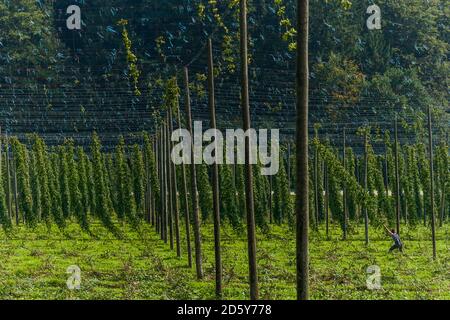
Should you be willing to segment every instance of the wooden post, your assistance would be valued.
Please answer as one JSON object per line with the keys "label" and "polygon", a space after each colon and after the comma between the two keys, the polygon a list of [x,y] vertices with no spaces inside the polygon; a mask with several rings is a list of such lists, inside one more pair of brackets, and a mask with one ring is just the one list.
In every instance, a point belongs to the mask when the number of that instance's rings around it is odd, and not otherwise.
{"label": "wooden post", "polygon": [[[316,228],[318,228],[319,214],[319,186],[318,188],[319,182],[318,172],[319,162],[319,154],[318,145],[315,145],[314,152],[314,198],[315,214],[314,216],[315,220]],[[318,136],[316,135],[317,142],[318,144]]]}
{"label": "wooden post", "polygon": [[165,194],[164,201],[165,208],[164,209],[164,224],[165,240],[164,238],[166,244],[172,245],[171,248],[173,248],[173,243],[170,243],[171,231],[170,224],[171,220],[170,213],[170,198],[169,192],[170,188],[169,183],[170,179],[169,174],[170,174],[169,169],[167,153],[168,148],[167,141],[167,129],[168,125],[166,118],[166,123],[164,123],[163,134],[163,144],[164,164],[163,162],[164,170],[164,190]]}
{"label": "wooden post", "polygon": [[164,198],[163,171],[162,144],[162,123],[161,126],[158,130],[158,136],[159,140],[158,147],[159,169],[159,173],[160,195],[159,204],[158,227],[161,240],[163,240],[163,218],[164,202]]}
{"label": "wooden post", "polygon": [[[361,175],[361,164],[357,154],[355,154],[355,161],[354,159],[355,167],[355,177],[359,184],[362,184]],[[358,201],[356,204],[355,213],[354,221],[358,224],[360,223],[361,209],[361,203]]]}
{"label": "wooden post", "polygon": [[437,256],[436,244],[435,227],[435,222],[434,197],[434,174],[433,151],[433,141],[432,126],[431,113],[431,109],[428,105],[428,122],[429,144],[429,152],[430,174],[430,197],[431,219],[432,236],[433,254],[433,259],[436,260]]}
{"label": "wooden post", "polygon": [[[191,192],[193,211],[194,229],[195,251],[196,267],[197,279],[203,279],[202,255],[201,240],[200,225],[199,208],[199,204],[196,172],[193,141],[191,139]],[[187,118],[187,128],[193,138],[192,122],[192,118],[190,100],[189,77],[188,69],[186,66],[184,69],[185,101],[185,103]]]}
{"label": "wooden post", "polygon": [[[182,172],[182,178],[184,198],[185,208],[185,227],[186,239],[188,259],[188,264],[189,268],[192,268],[192,253],[191,244],[190,227],[191,221],[190,223],[190,218],[188,192],[186,176],[186,168],[184,162],[181,166]],[[180,129],[182,126],[180,110],[179,105],[178,108],[178,125]]]}
{"label": "wooden post", "polygon": [[[368,133],[366,128],[366,131],[364,135],[364,189],[365,197],[369,196],[368,195]],[[365,234],[365,244],[368,245],[369,243],[369,224],[368,209],[368,205],[366,202],[364,205],[364,212]]]}
{"label": "wooden post", "polygon": [[[214,220],[214,233],[215,255],[216,288],[216,298],[222,298],[222,268],[221,251],[220,228],[220,210],[219,179],[218,163],[214,163],[212,167],[212,176],[213,198]],[[216,129],[215,93],[214,80],[214,67],[213,58],[212,41],[210,37],[208,40],[208,88],[209,98],[210,120],[210,125],[211,129]],[[215,154],[222,151],[218,149],[217,140],[214,138],[215,150]]]}
{"label": "wooden post", "polygon": [[[145,197],[144,201],[145,205],[144,207],[145,213],[145,219],[150,225],[151,221],[151,199],[150,201],[151,193],[151,186],[150,181],[151,181],[150,177],[149,164],[149,157],[147,153],[146,152],[144,153],[145,165]],[[145,151],[145,145],[143,149]]]}
{"label": "wooden post", "polygon": [[[446,183],[450,183],[450,180],[449,182],[445,181],[448,179],[441,177],[440,190],[440,208],[439,221],[440,227],[444,227],[443,226],[445,219],[446,198]],[[442,139],[443,144],[448,150],[448,131],[446,135],[446,140],[444,141],[443,137]]]}
{"label": "wooden post", "polygon": [[389,190],[389,166],[388,153],[388,149],[386,144],[385,149],[385,164],[384,171],[385,181],[384,179],[385,185],[387,190]]}
{"label": "wooden post", "polygon": [[7,133],[5,136],[5,152],[6,172],[6,179],[7,177],[6,186],[6,197],[9,217],[12,221],[13,217],[12,207],[11,192],[11,188],[12,190],[11,183],[11,171],[10,164],[9,141]]}
{"label": "wooden post", "polygon": [[0,178],[2,175],[2,138],[3,140],[2,136],[1,125],[0,128]]}
{"label": "wooden post", "polygon": [[[250,140],[248,136],[245,139],[245,180],[246,200],[247,222],[248,253],[249,263],[250,297],[251,300],[257,300],[259,296],[256,251],[256,233],[254,207],[252,166],[250,162]],[[246,131],[251,128],[250,119],[249,90],[248,69],[248,58],[247,13],[247,0],[240,0],[240,49],[241,71],[241,98],[243,121],[243,130]]]}
{"label": "wooden post", "polygon": [[272,224],[273,222],[273,185],[273,177],[271,174],[269,177],[269,223]]}
{"label": "wooden post", "polygon": [[13,186],[14,188],[13,193],[15,206],[16,224],[19,225],[19,214],[18,195],[17,175],[16,168],[14,154],[12,154],[12,161],[13,181]]}
{"label": "wooden post", "polygon": [[161,197],[162,193],[161,184],[161,180],[160,159],[160,144],[159,129],[156,129],[155,146],[155,157],[156,161],[157,175],[160,193],[159,199],[154,199],[156,200],[154,201],[159,200],[158,206],[158,210],[154,213],[156,213],[155,218],[155,229],[157,233],[160,233],[160,225],[161,205]]}
{"label": "wooden post", "polygon": [[326,232],[326,238],[329,239],[329,215],[330,217],[329,210],[329,192],[330,194],[329,187],[329,177],[328,166],[326,162],[325,161],[324,170],[324,177],[325,203],[325,212]]}
{"label": "wooden post", "polygon": [[287,159],[287,167],[288,183],[288,188],[290,193],[291,191],[292,182],[291,171],[291,145],[289,141],[288,140],[287,148],[288,146],[287,154],[288,152]]}
{"label": "wooden post", "polygon": [[174,214],[173,201],[173,197],[177,196],[172,194],[173,187],[172,182],[172,162],[170,156],[171,144],[170,139],[170,121],[169,110],[167,110],[166,118],[167,124],[165,128],[165,153],[166,159],[167,181],[166,179],[167,187],[167,194],[168,208],[167,221],[169,228],[169,237],[170,249],[173,250],[174,248],[174,241],[173,218]]}
{"label": "wooden post", "polygon": [[400,234],[400,187],[399,166],[399,154],[398,129],[398,125],[397,114],[395,117],[395,176],[396,182],[395,180],[396,192],[395,190],[396,196],[396,220],[397,234]]}
{"label": "wooden post", "polygon": [[166,170],[165,147],[165,124],[163,123],[161,127],[161,144],[160,148],[161,150],[161,174],[162,182],[161,197],[162,201],[161,206],[162,204],[161,219],[161,226],[162,230],[161,235],[163,241],[167,244],[167,233],[166,214],[167,204],[166,197],[167,199],[166,182]]}
{"label": "wooden post", "polygon": [[[343,239],[346,240],[347,238],[347,232],[348,218],[347,197],[347,191],[346,184],[344,181],[343,186],[343,211],[344,215],[343,222]],[[343,166],[345,171],[347,170],[346,151],[346,131],[344,127],[343,134]]]}
{"label": "wooden post", "polygon": [[[152,204],[151,221],[152,226],[155,226],[156,222],[156,190],[151,190],[151,200]],[[157,152],[157,140],[156,136],[153,136],[152,142],[152,146],[155,164],[155,168],[156,172],[155,171],[156,179],[158,176],[158,171]]]}
{"label": "wooden post", "polygon": [[[450,210],[447,210],[447,214],[445,214],[448,200],[446,196],[446,185],[444,182],[442,193],[443,191],[443,197],[441,211],[442,219],[442,223],[448,219],[448,214]],[[449,135],[447,131],[446,136],[446,142],[445,144],[448,149],[449,143]],[[447,181],[447,183],[450,183],[450,181]]]}
{"label": "wooden post", "polygon": [[309,70],[308,52],[309,24],[309,0],[298,0],[297,11],[297,73],[296,77],[297,107],[296,142],[296,168],[297,172],[296,205],[296,229],[297,293],[297,299],[309,300],[309,246],[308,242],[309,228],[309,193],[308,150],[308,134]]}
{"label": "wooden post", "polygon": [[168,110],[169,118],[169,135],[168,139],[170,148],[168,153],[169,161],[171,165],[171,182],[172,186],[171,190],[172,198],[172,207],[173,215],[175,222],[175,236],[177,257],[181,257],[181,244],[180,239],[179,216],[178,194],[177,181],[177,175],[175,163],[171,160],[171,151],[173,147],[173,144],[171,140],[171,134],[173,131],[173,123],[172,110],[170,109]]}
{"label": "wooden post", "polygon": [[440,210],[440,227],[443,227],[445,217],[445,213],[446,201],[445,185],[444,185],[440,193],[441,193]]}

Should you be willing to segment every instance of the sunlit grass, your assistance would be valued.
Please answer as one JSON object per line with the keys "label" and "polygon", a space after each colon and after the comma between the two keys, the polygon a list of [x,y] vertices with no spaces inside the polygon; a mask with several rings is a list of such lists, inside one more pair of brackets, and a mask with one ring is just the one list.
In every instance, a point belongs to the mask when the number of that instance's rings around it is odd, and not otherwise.
{"label": "sunlit grass", "polygon": [[[198,282],[195,272],[187,267],[186,249],[183,241],[182,258],[177,258],[175,253],[159,237],[150,226],[143,226],[139,233],[123,226],[126,237],[120,240],[116,239],[98,224],[91,227],[95,238],[82,232],[76,224],[71,224],[63,231],[41,225],[34,230],[23,228],[16,229],[8,238],[4,233],[0,233],[0,298],[5,299],[214,299],[214,250],[212,226],[208,224],[203,225],[203,241],[205,278]],[[363,229],[358,227],[345,242],[341,240],[341,232],[337,226],[331,227],[330,240],[326,240],[323,228],[311,234],[310,260],[311,293],[313,299],[450,299],[450,231],[448,225],[438,229],[438,260],[433,262],[430,231],[422,227],[403,229],[405,253],[387,254],[392,241],[380,230],[370,229],[371,242],[367,248],[364,244]],[[295,250],[294,233],[286,227],[272,227],[268,234],[258,233],[258,261],[261,299],[295,299]],[[224,299],[248,299],[246,232],[237,233],[226,227],[222,233],[223,243]],[[69,276],[66,271],[70,265],[77,265],[82,269],[81,290],[67,290],[66,282]],[[366,286],[367,268],[372,265],[380,266],[382,289],[369,291]]]}

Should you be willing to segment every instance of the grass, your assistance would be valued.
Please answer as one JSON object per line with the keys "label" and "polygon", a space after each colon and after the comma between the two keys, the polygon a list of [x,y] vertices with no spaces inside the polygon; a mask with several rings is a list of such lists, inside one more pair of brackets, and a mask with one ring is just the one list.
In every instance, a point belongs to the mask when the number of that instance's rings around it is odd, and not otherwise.
{"label": "grass", "polygon": [[[21,227],[16,229],[11,237],[0,232],[0,299],[214,299],[214,251],[211,225],[203,225],[205,279],[198,281],[195,276],[195,270],[188,269],[186,255],[179,259],[149,226],[143,226],[139,232],[124,228],[126,236],[123,240],[114,239],[101,225],[93,225],[94,238],[82,232],[76,224],[71,224],[63,232],[54,227],[39,226],[33,230]],[[379,229],[370,229],[371,242],[367,248],[363,243],[363,229],[354,230],[347,241],[341,241],[338,227],[332,226],[330,238],[326,240],[322,229],[311,234],[310,255],[311,294],[313,299],[450,299],[450,255],[449,226],[438,229],[438,259],[433,262],[429,230],[422,227],[404,229],[405,253],[387,254],[392,241]],[[266,235],[258,234],[258,261],[261,299],[295,299],[295,245],[293,232],[286,227],[273,227]],[[226,227],[223,232],[224,299],[248,299],[247,270],[247,253],[245,233],[236,233]],[[382,288],[378,290],[368,290],[366,284],[367,268],[373,265],[380,266]],[[81,290],[68,290],[66,283],[69,276],[66,271],[71,264],[81,267]]]}

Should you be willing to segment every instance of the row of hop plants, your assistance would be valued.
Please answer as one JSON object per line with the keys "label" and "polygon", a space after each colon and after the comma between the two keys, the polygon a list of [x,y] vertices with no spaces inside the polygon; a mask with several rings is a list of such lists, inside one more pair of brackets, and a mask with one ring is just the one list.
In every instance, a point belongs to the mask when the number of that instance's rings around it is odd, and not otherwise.
{"label": "row of hop plants", "polygon": [[[111,232],[120,237],[119,222],[126,222],[138,230],[142,221],[151,221],[147,198],[151,189],[156,211],[160,209],[159,184],[152,138],[147,133],[143,133],[143,145],[126,146],[124,139],[120,137],[114,152],[103,152],[99,137],[94,132],[90,147],[86,150],[69,139],[59,146],[48,147],[42,138],[35,134],[30,136],[23,143],[15,137],[4,139],[1,150],[2,156],[2,168],[0,188],[0,222],[5,230],[11,230],[13,225],[23,224],[34,228],[38,223],[55,224],[63,230],[69,222],[75,221],[89,234],[92,221],[99,220]],[[261,175],[259,170],[254,170],[255,182],[255,208],[258,226],[266,228],[271,221],[279,223],[287,220],[292,221],[293,205],[289,192],[286,172],[283,164],[279,175],[270,180]],[[221,207],[222,219],[238,230],[242,230],[245,214],[244,165],[220,165]],[[212,206],[212,192],[209,169],[205,164],[197,166],[198,174],[199,202],[203,220],[207,222],[211,220]],[[186,204],[191,211],[191,206],[183,201],[186,197],[178,197],[182,213]],[[183,192],[181,171],[177,176],[180,192]]]}
{"label": "row of hop plants", "polygon": [[90,232],[90,225],[93,220],[98,220],[113,233],[120,237],[121,233],[117,222],[127,222],[138,229],[140,220],[145,218],[148,211],[146,200],[149,184],[153,184],[155,193],[157,192],[156,179],[150,172],[154,165],[154,156],[150,138],[147,133],[143,133],[143,145],[126,146],[123,138],[121,137],[114,152],[104,153],[99,138],[94,132],[90,147],[86,150],[80,146],[75,146],[73,140],[67,139],[62,145],[50,147],[37,135],[31,135],[23,143],[15,137],[4,139],[1,150],[0,199],[0,217],[3,228],[8,231],[16,224],[25,224],[30,227],[35,227],[38,223],[55,224],[63,230],[69,221],[76,221],[85,232]]}
{"label": "row of hop plants", "polygon": [[[356,153],[351,147],[339,148],[332,146],[328,140],[320,140],[317,131],[311,147],[310,176],[310,208],[311,220],[315,226],[326,219],[326,211],[329,210],[329,220],[339,222],[344,228],[344,219],[353,224],[359,224],[363,217],[363,208],[367,208],[371,224],[378,226],[388,223],[393,223],[396,219],[396,203],[395,144],[387,131],[382,138],[377,135],[371,136],[371,128],[361,128],[358,133],[364,144],[364,134],[368,135],[367,154],[367,189],[365,189],[365,155]],[[400,146],[398,151],[400,198],[400,210],[402,223],[415,225],[421,223],[427,225],[431,218],[431,200],[430,167],[427,144],[418,138],[413,142]],[[448,145],[446,139],[441,139],[434,147],[434,206],[436,216],[441,225],[447,220],[450,209],[450,178]],[[384,141],[384,152],[375,153],[372,143]],[[345,168],[343,162],[343,151],[346,157]],[[317,191],[317,209],[315,204]],[[315,180],[318,181],[315,189]],[[318,171],[316,175],[314,170]]]}
{"label": "row of hop plants", "polygon": [[[73,140],[67,139],[63,145],[50,147],[37,135],[31,135],[24,143],[13,137],[3,141],[0,182],[0,217],[3,228],[9,231],[14,224],[24,223],[32,228],[39,223],[54,224],[63,229],[69,221],[76,221],[86,232],[90,232],[90,223],[97,219],[116,236],[121,237],[119,222],[126,222],[137,229],[143,221],[151,221],[151,206],[160,211],[160,201],[159,180],[152,136],[143,132],[141,145],[126,145],[124,139],[120,137],[114,152],[103,152],[99,137],[94,133],[90,146],[87,150],[74,144]],[[395,173],[394,146],[387,132],[384,137],[386,151],[380,155],[374,152],[370,142],[367,146],[367,190],[364,189],[365,156],[356,154],[350,146],[345,149],[346,163],[344,168],[342,160],[343,151],[331,146],[328,140],[322,141],[317,136],[313,139],[310,168],[310,205],[311,219],[315,226],[326,219],[326,211],[331,221],[339,222],[343,227],[346,216],[350,225],[359,223],[362,218],[362,208],[367,207],[369,218],[372,224],[378,225],[395,220]],[[262,176],[259,170],[253,170],[256,224],[264,230],[273,224],[293,223],[295,196],[290,189],[296,182],[290,173],[295,172],[293,156],[288,157],[287,146],[283,146],[279,173],[272,177]],[[415,224],[429,221],[430,212],[429,161],[427,157],[427,145],[418,141],[411,144],[400,146],[399,157],[401,213],[405,223]],[[221,218],[237,230],[244,230],[245,216],[245,189],[243,165],[221,165],[219,169]],[[435,205],[441,224],[447,218],[449,210],[449,160],[447,143],[442,139],[435,149]],[[213,205],[210,167],[197,164],[199,203],[202,221],[212,222]],[[185,205],[191,211],[191,204],[184,201],[185,196],[179,196],[180,213],[185,212]],[[183,192],[182,173],[176,174],[179,193]],[[317,210],[315,204],[317,183]],[[153,205],[148,201],[150,197],[154,199]],[[315,169],[315,156],[318,164]]]}

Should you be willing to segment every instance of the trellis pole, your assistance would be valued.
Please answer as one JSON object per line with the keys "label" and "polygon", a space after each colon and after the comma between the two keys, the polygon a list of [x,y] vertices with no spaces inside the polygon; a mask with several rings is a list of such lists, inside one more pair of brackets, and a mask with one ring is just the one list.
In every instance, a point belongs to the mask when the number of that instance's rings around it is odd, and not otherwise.
{"label": "trellis pole", "polygon": [[[247,232],[248,248],[249,270],[250,294],[251,300],[258,300],[259,295],[257,267],[256,250],[256,233],[254,208],[253,181],[252,166],[250,162],[251,156],[250,151],[250,139],[247,135],[245,139],[245,179],[246,199],[247,221]],[[247,0],[240,0],[240,49],[241,71],[241,98],[243,121],[243,130],[246,131],[251,128],[250,119],[249,90],[248,69],[248,55]]]}
{"label": "trellis pole", "polygon": [[167,196],[168,208],[167,221],[169,228],[169,239],[170,249],[173,250],[174,248],[174,232],[173,228],[174,208],[173,198],[177,196],[172,193],[173,189],[173,185],[172,176],[173,175],[172,168],[172,163],[170,155],[171,146],[170,137],[170,122],[171,118],[170,113],[170,106],[166,113],[166,118],[167,124],[165,128],[165,153],[166,159],[167,181],[166,179],[167,187]]}
{"label": "trellis pole", "polygon": [[395,115],[395,125],[394,123],[395,131],[395,173],[396,203],[396,224],[397,234],[400,234],[400,187],[399,166],[399,155],[398,128],[398,122],[397,115]]}
{"label": "trellis pole", "polygon": [[[189,268],[192,268],[192,255],[190,229],[191,222],[190,219],[188,192],[186,176],[186,168],[184,162],[181,166],[182,172],[182,177],[183,191],[184,199],[185,207],[184,205],[185,213],[185,226],[186,240],[188,259],[188,264]],[[177,106],[178,110],[177,109],[178,117],[178,127],[180,128],[182,127],[181,116],[179,105]]]}
{"label": "trellis pole", "polygon": [[[221,248],[220,225],[220,216],[219,173],[217,161],[212,165],[212,176],[213,198],[214,220],[214,234],[215,256],[216,287],[216,298],[222,298],[222,271]],[[208,40],[208,91],[210,115],[210,125],[211,129],[216,129],[215,93],[214,78],[214,67],[213,56],[212,41],[210,37]],[[218,149],[217,141],[215,137],[214,141],[215,147],[215,155],[217,158],[217,153],[222,151]]]}
{"label": "trellis pole", "polygon": [[12,187],[11,184],[11,166],[9,156],[10,158],[9,147],[9,141],[7,133],[5,136],[5,152],[6,172],[6,178],[7,176],[6,187],[7,187],[6,194],[8,212],[9,217],[12,221],[13,217],[12,207],[11,192]]}
{"label": "trellis pole", "polygon": [[296,168],[297,172],[296,187],[296,259],[297,263],[296,267],[297,281],[297,298],[303,300],[309,300],[309,199],[308,144],[308,135],[309,71],[308,50],[309,30],[309,0],[298,0],[297,5],[297,73],[296,77],[297,107],[296,132]]}
{"label": "trellis pole", "polygon": [[175,236],[177,257],[181,257],[180,229],[179,224],[179,210],[178,199],[177,176],[176,167],[171,158],[171,151],[173,146],[173,142],[171,140],[171,134],[173,131],[173,122],[172,111],[169,107],[168,114],[169,112],[169,135],[168,140],[170,148],[168,153],[169,161],[171,165],[171,182],[172,186],[171,190],[172,198],[172,207],[173,215],[175,222]]}
{"label": "trellis pole", "polygon": [[159,200],[158,206],[158,210],[156,211],[155,212],[155,229],[157,233],[160,233],[160,225],[161,205],[161,195],[162,197],[161,180],[160,159],[160,150],[159,152],[160,145],[159,128],[156,129],[155,140],[155,157],[156,163],[155,167],[157,168],[156,170],[160,193],[159,199],[154,199],[156,204],[156,200]]}
{"label": "trellis pole", "polygon": [[366,201],[364,205],[364,213],[365,235],[365,244],[368,245],[369,243],[369,227],[368,206],[368,154],[368,133],[366,128],[364,135],[364,186],[364,190]]}
{"label": "trellis pole", "polygon": [[[12,156],[12,162],[13,182],[13,193],[15,206],[16,224],[19,225],[19,219],[20,221],[19,214],[18,195],[17,173],[16,169],[15,158],[13,153]],[[25,221],[25,215],[24,218],[24,223]]]}
{"label": "trellis pole", "polygon": [[[195,250],[196,268],[197,278],[202,280],[203,276],[202,258],[201,237],[200,228],[199,205],[197,181],[194,152],[193,150],[194,148],[192,138],[191,141],[191,171],[190,169],[191,177],[191,194],[193,210],[194,230]],[[189,74],[188,69],[186,66],[184,69],[185,103],[187,119],[187,128],[193,138],[192,122],[191,105],[190,97],[189,78]]]}
{"label": "trellis pole", "polygon": [[318,172],[319,164],[319,148],[318,144],[319,142],[317,132],[315,135],[316,139],[316,143],[314,149],[314,204],[315,208],[314,213],[315,211],[314,219],[315,217],[316,228],[318,228],[319,214],[319,186],[318,188],[319,182]]}
{"label": "trellis pole", "polygon": [[149,157],[147,153],[145,151],[145,144],[143,150],[144,150],[145,168],[145,185],[146,187],[144,204],[145,202],[145,217],[146,221],[150,224],[152,220],[151,217],[151,211],[152,213],[151,204],[151,187],[150,183],[151,179],[150,180],[149,161]]}
{"label": "trellis pole", "polygon": [[432,128],[431,109],[428,105],[428,125],[429,147],[429,153],[430,175],[430,193],[431,223],[432,235],[433,255],[433,259],[436,260],[437,256],[436,244],[435,225],[436,220],[435,217],[435,213],[434,206],[435,208],[434,199],[434,175],[433,152],[433,137]]}
{"label": "trellis pole", "polygon": [[[348,217],[347,196],[347,190],[345,180],[343,183],[343,211],[344,215],[343,222],[343,239],[346,240],[347,238],[347,233]],[[343,132],[343,165],[345,172],[347,167],[346,154],[346,130],[344,127]]]}
{"label": "trellis pole", "polygon": [[326,234],[326,238],[329,239],[329,230],[330,210],[330,203],[329,198],[330,200],[329,194],[330,196],[329,183],[329,174],[328,165],[325,161],[324,168],[324,180],[325,200],[325,214]]}
{"label": "trellis pole", "polygon": [[170,227],[169,222],[170,224],[169,191],[169,172],[168,168],[167,149],[167,123],[163,123],[163,145],[162,143],[163,150],[163,156],[164,162],[163,160],[164,180],[164,224],[163,222],[164,228],[164,239],[165,243],[170,245]]}

